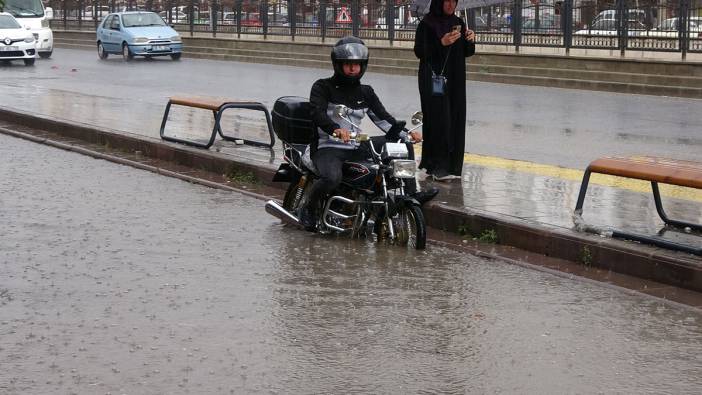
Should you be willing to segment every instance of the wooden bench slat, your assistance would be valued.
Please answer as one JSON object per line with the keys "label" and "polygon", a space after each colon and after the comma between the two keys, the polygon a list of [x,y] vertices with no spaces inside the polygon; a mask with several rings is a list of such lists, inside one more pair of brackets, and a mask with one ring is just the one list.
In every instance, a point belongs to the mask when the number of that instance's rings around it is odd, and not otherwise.
{"label": "wooden bench slat", "polygon": [[248,101],[239,101],[219,98],[189,97],[174,96],[170,98],[170,103],[172,104],[192,107],[206,109],[215,111],[220,109],[223,105],[228,104],[248,105],[253,104],[259,104],[259,103]]}
{"label": "wooden bench slat", "polygon": [[653,157],[643,157],[620,158],[616,157],[598,159],[592,162],[588,168],[594,173],[599,173],[650,181],[687,187],[702,189],[702,163],[697,162]]}

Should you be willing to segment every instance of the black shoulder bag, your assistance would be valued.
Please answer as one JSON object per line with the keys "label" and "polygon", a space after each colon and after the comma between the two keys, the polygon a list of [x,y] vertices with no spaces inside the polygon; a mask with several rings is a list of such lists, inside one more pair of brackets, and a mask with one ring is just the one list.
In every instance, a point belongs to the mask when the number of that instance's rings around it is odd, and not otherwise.
{"label": "black shoulder bag", "polygon": [[432,72],[432,79],[431,90],[432,96],[444,96],[446,92],[447,80],[444,74],[443,76],[445,68],[451,49],[453,45],[451,45],[446,55],[440,74],[436,75],[430,63],[430,68]]}

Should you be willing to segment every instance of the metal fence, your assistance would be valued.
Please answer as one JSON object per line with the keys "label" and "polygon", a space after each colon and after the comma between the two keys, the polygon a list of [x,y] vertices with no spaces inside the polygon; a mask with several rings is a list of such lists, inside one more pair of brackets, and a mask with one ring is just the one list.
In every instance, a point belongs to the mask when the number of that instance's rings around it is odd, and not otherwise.
{"label": "metal fence", "polygon": [[[182,33],[199,33],[237,35],[250,35],[294,37],[336,38],[351,34],[366,39],[393,41],[413,41],[418,20],[411,12],[412,0],[329,0],[92,0],[49,0],[47,4],[55,10],[55,17],[51,24],[53,29],[76,30],[95,29],[103,16],[116,11],[146,10],[158,12],[164,20]],[[477,43],[521,47],[547,47],[595,49],[678,52],[684,57],[687,52],[702,52],[702,0],[516,0],[487,7],[464,10],[457,12],[477,34]]]}

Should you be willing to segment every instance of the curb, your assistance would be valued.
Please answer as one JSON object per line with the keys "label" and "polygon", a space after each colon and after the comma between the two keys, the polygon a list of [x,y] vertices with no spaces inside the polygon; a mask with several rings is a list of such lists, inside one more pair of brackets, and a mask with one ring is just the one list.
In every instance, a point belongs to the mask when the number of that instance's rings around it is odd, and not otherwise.
{"label": "curb", "polygon": [[[529,221],[516,217],[467,208],[454,207],[430,201],[423,209],[428,226],[451,233],[458,233],[459,229],[472,235],[494,232],[500,244],[554,258],[562,259],[589,267],[604,269],[695,291],[702,292],[702,260],[692,255],[662,249],[650,246],[580,233],[573,230]],[[52,134],[133,153],[138,151],[142,156],[221,175],[236,172],[251,173],[266,186],[282,190],[285,185],[271,182],[275,167],[249,162],[227,155],[109,129],[102,129],[73,122],[51,119],[43,116],[0,107],[0,121],[35,129],[33,133],[12,131],[1,127],[0,132],[97,157],[102,154],[73,145],[53,141],[47,136]],[[126,159],[120,159],[125,164],[217,188],[231,189],[256,197],[262,195],[158,168]]]}

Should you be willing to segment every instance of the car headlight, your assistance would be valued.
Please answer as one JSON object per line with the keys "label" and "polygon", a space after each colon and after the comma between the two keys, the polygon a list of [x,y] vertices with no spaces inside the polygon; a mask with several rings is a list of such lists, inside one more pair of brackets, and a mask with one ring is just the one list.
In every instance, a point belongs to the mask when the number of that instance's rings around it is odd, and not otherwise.
{"label": "car headlight", "polygon": [[47,28],[50,27],[50,24],[48,19],[42,19],[41,21],[41,25],[43,28]]}
{"label": "car headlight", "polygon": [[135,44],[141,44],[148,43],[149,41],[149,39],[145,37],[137,37],[133,40]]}
{"label": "car headlight", "polygon": [[179,35],[175,35],[170,38],[170,41],[176,42],[180,42],[181,41],[181,37]]}
{"label": "car headlight", "polygon": [[391,160],[392,171],[392,175],[397,178],[414,178],[416,173],[417,167],[415,160]]}
{"label": "car headlight", "polygon": [[25,43],[33,43],[35,40],[33,35],[29,35],[31,36],[27,36],[24,40]]}

